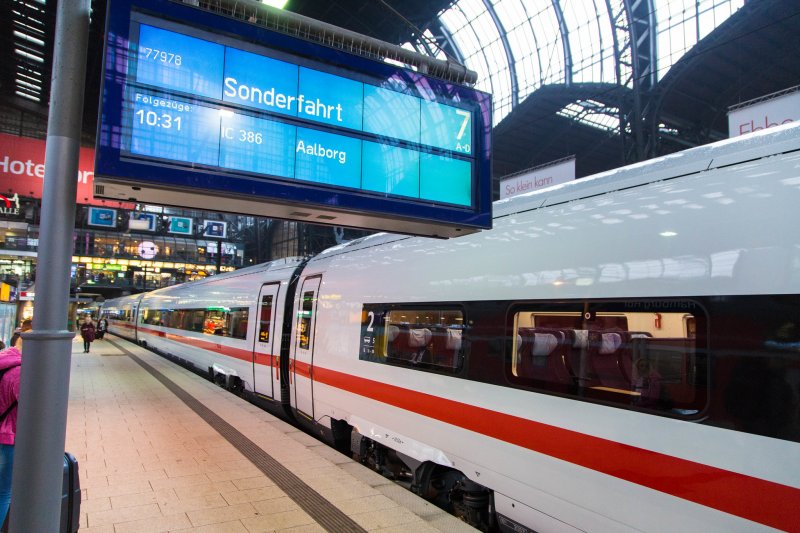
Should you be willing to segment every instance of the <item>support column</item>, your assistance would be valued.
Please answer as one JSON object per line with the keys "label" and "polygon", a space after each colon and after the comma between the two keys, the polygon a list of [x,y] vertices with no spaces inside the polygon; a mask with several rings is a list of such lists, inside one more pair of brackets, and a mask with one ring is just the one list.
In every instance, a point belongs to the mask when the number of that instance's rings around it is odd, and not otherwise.
{"label": "support column", "polygon": [[77,180],[90,14],[90,0],[58,1],[46,149],[44,185],[38,258],[35,309],[32,331],[24,335],[23,355],[10,513],[10,533],[59,532],[61,501],[64,445],[65,441],[71,353],[73,333],[67,330],[69,302],[69,284],[76,202]]}

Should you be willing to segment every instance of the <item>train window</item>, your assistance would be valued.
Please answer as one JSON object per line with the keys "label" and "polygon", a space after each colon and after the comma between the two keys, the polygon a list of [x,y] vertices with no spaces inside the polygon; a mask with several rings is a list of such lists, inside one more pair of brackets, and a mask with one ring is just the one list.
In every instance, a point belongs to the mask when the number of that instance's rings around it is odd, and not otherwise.
{"label": "train window", "polygon": [[302,349],[309,349],[310,343],[310,334],[313,306],[315,298],[315,294],[314,291],[308,291],[303,294],[302,307],[300,314],[298,325],[299,343],[299,347]]}
{"label": "train window", "polygon": [[192,310],[188,316],[185,324],[184,329],[195,332],[203,332],[204,328],[204,324],[205,310]]}
{"label": "train window", "polygon": [[175,310],[170,313],[170,317],[167,325],[172,328],[179,329],[184,329],[183,325],[186,318],[187,310]]}
{"label": "train window", "polygon": [[226,319],[227,309],[219,307],[210,307],[206,309],[203,327],[203,333],[211,335],[223,336],[227,336],[227,323]]}
{"label": "train window", "polygon": [[592,303],[576,304],[569,309],[556,305],[548,309],[518,306],[512,316],[507,374],[511,382],[517,385],[621,405],[682,415],[695,415],[704,408],[706,395],[705,341],[699,334],[705,317],[698,305],[692,302],[651,302]]}
{"label": "train window", "polygon": [[142,322],[149,325],[164,325],[162,321],[164,312],[163,310],[153,309],[144,309]]}
{"label": "train window", "polygon": [[143,308],[140,314],[140,322],[144,324],[148,324],[149,325],[154,323],[153,318],[156,312],[154,309]]}
{"label": "train window", "polygon": [[239,308],[231,308],[227,316],[227,326],[226,330],[228,335],[233,338],[242,339],[246,338],[248,323],[249,309],[245,307]]}
{"label": "train window", "polygon": [[264,295],[261,302],[259,324],[259,332],[258,336],[259,342],[268,343],[270,340],[270,336],[272,313],[273,295]]}
{"label": "train window", "polygon": [[460,368],[463,355],[464,314],[460,309],[413,308],[403,309],[388,309],[384,306],[373,305],[365,306],[362,315],[362,330],[360,355],[361,359],[413,367],[415,368],[453,372]]}

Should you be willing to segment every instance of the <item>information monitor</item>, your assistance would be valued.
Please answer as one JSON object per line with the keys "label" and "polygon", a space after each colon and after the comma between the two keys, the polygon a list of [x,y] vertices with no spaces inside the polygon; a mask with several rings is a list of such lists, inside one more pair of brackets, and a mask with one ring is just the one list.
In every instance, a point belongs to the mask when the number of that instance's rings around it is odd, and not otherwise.
{"label": "information monitor", "polygon": [[154,0],[112,0],[108,8],[104,77],[95,172],[96,196],[260,215],[329,224],[449,237],[491,227],[490,147],[490,96],[474,89],[444,82],[380,61],[367,59],[179,3]]}

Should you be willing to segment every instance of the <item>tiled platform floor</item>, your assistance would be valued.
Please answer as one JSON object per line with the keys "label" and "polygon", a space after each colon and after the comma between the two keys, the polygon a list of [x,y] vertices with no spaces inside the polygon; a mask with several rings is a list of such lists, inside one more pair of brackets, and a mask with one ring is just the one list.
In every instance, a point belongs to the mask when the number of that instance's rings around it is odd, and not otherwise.
{"label": "tiled platform floor", "polygon": [[[84,354],[79,340],[74,342],[66,448],[78,457],[83,497],[80,522],[82,533],[127,533],[179,531],[207,532],[326,531],[199,416],[134,361],[107,340],[95,341],[90,354]],[[286,423],[189,372],[139,347],[111,337],[199,400],[303,479],[306,483],[368,531],[394,532],[443,531],[475,531],[469,526]]]}

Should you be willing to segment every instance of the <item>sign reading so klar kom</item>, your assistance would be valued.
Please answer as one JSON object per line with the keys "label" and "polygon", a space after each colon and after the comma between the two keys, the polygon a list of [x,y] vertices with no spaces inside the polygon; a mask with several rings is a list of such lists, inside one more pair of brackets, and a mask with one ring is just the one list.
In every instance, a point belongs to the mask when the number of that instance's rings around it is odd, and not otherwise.
{"label": "sign reading so klar kom", "polygon": [[[96,171],[97,194],[115,198],[202,207],[326,223],[444,236],[452,236],[491,226],[489,158],[490,96],[472,89],[439,81],[395,66],[350,55],[255,26],[177,4],[145,0],[114,0],[107,27],[106,64]],[[167,21],[152,14],[160,12],[171,20],[192,20],[191,26]],[[208,202],[208,194],[215,195],[214,206]]]}

